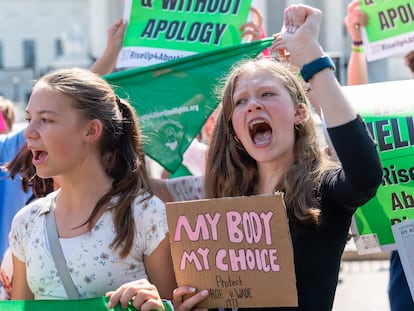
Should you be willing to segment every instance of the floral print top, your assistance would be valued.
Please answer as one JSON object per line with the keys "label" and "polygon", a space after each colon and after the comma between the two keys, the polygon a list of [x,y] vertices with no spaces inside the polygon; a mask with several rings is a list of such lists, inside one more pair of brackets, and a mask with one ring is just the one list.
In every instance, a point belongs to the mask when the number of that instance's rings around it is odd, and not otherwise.
{"label": "floral print top", "polygon": [[169,192],[175,201],[179,201],[196,200],[205,198],[204,189],[204,176],[185,176],[183,177],[179,177],[166,180],[166,186]]}
{"label": "floral print top", "polygon": [[[117,289],[120,285],[134,280],[147,278],[143,258],[152,253],[166,236],[168,229],[166,218],[165,205],[158,197],[154,196],[149,199],[142,201],[143,196],[139,195],[134,201],[132,206],[136,229],[135,241],[128,256],[121,259],[116,251],[110,246],[115,236],[115,230],[111,210],[105,211],[99,219],[92,230],[81,236],[79,245],[71,251],[69,258],[66,258],[70,273],[81,298],[90,298],[102,296],[109,291]],[[57,194],[59,190],[37,200],[21,209],[14,218],[9,238],[10,246],[14,255],[20,260],[26,263],[26,269],[28,284],[36,299],[67,299],[66,293],[59,277],[50,251],[46,229],[45,216]]]}

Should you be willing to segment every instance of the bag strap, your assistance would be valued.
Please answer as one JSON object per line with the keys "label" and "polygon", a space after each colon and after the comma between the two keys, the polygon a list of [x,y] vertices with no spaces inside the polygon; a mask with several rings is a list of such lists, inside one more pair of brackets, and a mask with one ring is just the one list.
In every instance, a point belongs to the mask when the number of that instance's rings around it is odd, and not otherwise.
{"label": "bag strap", "polygon": [[52,198],[50,210],[46,215],[46,225],[50,249],[58,274],[62,281],[64,288],[69,299],[79,299],[80,297],[79,293],[73,281],[69,272],[65,258],[59,241],[55,217],[54,212],[54,204],[55,198]]}

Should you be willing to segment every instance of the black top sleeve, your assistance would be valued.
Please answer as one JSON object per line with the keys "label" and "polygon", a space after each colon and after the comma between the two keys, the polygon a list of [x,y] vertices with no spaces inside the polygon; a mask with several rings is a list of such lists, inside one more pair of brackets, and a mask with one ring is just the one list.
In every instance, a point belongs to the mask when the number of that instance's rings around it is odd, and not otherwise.
{"label": "black top sleeve", "polygon": [[355,208],[365,203],[375,195],[377,189],[381,182],[383,173],[382,167],[376,146],[376,143],[369,132],[364,122],[359,115],[356,119],[340,126],[327,129],[333,145],[343,168],[334,174],[329,174],[327,182],[332,194],[335,201],[344,205]]}

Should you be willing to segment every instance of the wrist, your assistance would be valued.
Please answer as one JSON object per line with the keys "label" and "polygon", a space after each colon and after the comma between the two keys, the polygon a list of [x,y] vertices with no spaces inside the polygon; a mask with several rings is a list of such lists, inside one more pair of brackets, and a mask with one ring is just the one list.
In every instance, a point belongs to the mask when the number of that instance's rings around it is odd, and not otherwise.
{"label": "wrist", "polygon": [[104,56],[110,58],[117,58],[118,55],[121,49],[116,47],[111,46],[107,46],[103,53]]}
{"label": "wrist", "polygon": [[328,68],[332,70],[333,71],[335,70],[335,66],[331,58],[330,57],[325,55],[315,59],[303,65],[302,69],[300,71],[302,77],[305,82],[309,82],[316,74]]}
{"label": "wrist", "polygon": [[351,47],[351,51],[355,53],[363,54],[365,51],[365,50],[363,46],[353,45]]}
{"label": "wrist", "polygon": [[320,45],[316,39],[302,39],[297,43],[294,50],[287,49],[290,53],[290,57],[289,62],[290,62],[299,68],[302,68],[303,65],[312,61],[324,55],[324,52]]}

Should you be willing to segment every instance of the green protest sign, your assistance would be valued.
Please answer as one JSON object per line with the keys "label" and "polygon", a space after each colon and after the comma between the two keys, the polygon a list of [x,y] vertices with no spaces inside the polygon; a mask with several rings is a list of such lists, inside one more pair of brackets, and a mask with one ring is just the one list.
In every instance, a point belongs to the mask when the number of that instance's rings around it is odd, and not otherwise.
{"label": "green protest sign", "polygon": [[226,74],[230,67],[239,60],[254,57],[271,45],[273,37],[261,40],[255,41],[213,51],[197,54],[173,61],[152,66],[132,69],[114,73],[104,77],[113,87],[120,97],[128,99],[137,111],[142,131],[145,137],[144,148],[147,155],[156,161],[169,171],[174,172],[182,161],[182,156],[209,116],[219,104],[213,90],[222,76]]}
{"label": "green protest sign", "polygon": [[377,147],[384,170],[383,180],[375,197],[355,212],[352,230],[356,236],[355,243],[360,254],[387,251],[395,249],[395,243],[391,228],[393,224],[409,219],[414,219],[414,101],[412,95],[412,91],[414,87],[414,80],[377,83],[348,87],[344,87],[346,94],[367,123],[369,129],[377,143]]}
{"label": "green protest sign", "polygon": [[116,67],[134,67],[151,65],[165,61],[176,59],[196,53],[210,51],[220,48],[240,44],[242,40],[240,26],[247,20],[252,0],[213,0],[209,1],[175,0],[130,0],[126,7],[127,16],[129,21],[124,40],[123,47]]}
{"label": "green protest sign", "polygon": [[362,11],[368,15],[368,23],[362,33],[366,49],[367,59],[370,61],[391,56],[397,54],[404,53],[414,49],[414,4],[412,0],[395,0],[391,1],[377,0],[360,0],[360,6]]}
{"label": "green protest sign", "polygon": [[[0,310],[15,311],[70,311],[77,310],[100,311],[136,311],[131,302],[129,303],[128,307],[124,309],[120,304],[117,305],[113,308],[107,309],[106,305],[108,301],[108,297],[98,297],[96,298],[69,300],[12,300],[0,301]],[[172,311],[172,308],[168,302],[164,302],[165,311]]]}

